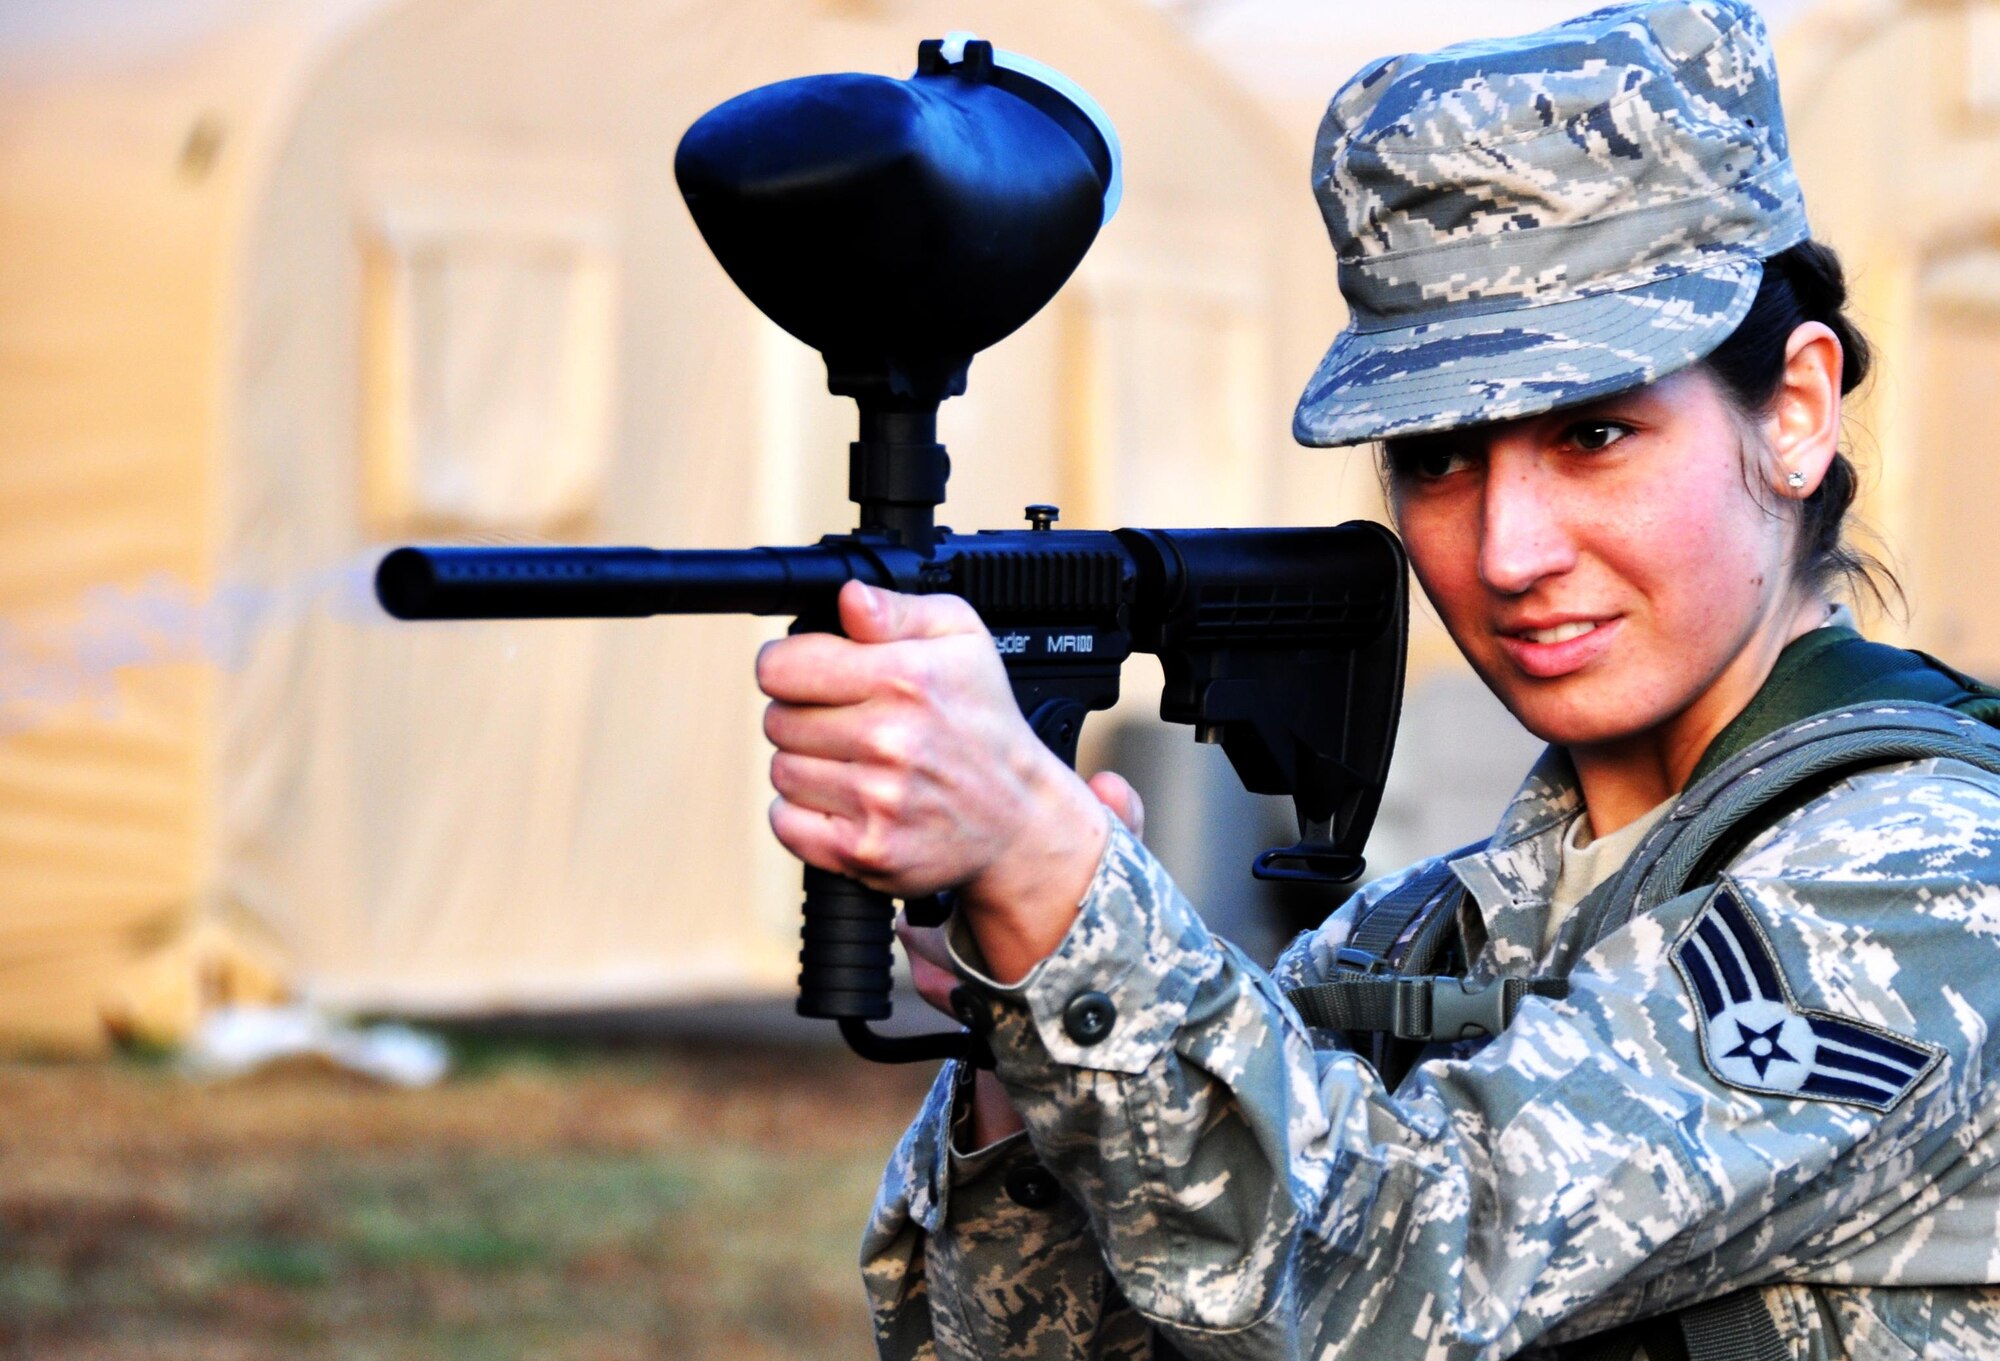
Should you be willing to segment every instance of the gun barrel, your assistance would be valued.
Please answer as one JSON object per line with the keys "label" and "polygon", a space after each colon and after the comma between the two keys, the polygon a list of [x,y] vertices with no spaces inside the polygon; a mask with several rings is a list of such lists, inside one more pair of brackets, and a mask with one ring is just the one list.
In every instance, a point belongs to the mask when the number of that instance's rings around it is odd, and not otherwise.
{"label": "gun barrel", "polygon": [[662,614],[737,613],[796,616],[828,605],[856,568],[845,555],[818,546],[729,550],[659,550],[636,547],[405,547],[390,552],[377,567],[376,596],[391,615],[406,620],[589,617],[641,617]]}

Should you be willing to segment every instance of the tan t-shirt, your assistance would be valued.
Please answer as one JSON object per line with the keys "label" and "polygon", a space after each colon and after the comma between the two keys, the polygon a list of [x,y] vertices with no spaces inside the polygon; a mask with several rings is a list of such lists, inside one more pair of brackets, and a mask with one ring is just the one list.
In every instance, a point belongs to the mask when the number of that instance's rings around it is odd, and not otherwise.
{"label": "tan t-shirt", "polygon": [[1561,927],[1585,896],[1615,873],[1679,796],[1674,794],[1611,835],[1591,840],[1588,811],[1579,813],[1566,832],[1561,845],[1561,866],[1551,897],[1550,912],[1544,929],[1543,952],[1551,948]]}

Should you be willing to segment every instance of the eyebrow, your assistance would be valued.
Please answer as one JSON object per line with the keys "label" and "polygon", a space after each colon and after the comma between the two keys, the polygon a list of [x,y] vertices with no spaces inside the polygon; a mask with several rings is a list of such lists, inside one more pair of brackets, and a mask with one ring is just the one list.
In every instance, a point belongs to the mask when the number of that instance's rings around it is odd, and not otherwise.
{"label": "eyebrow", "polygon": [[1494,425],[1531,425],[1540,427],[1544,437],[1558,433],[1562,427],[1581,421],[1618,419],[1625,415],[1624,404],[1637,395],[1629,391],[1610,395],[1536,415],[1452,430],[1437,431],[1386,439],[1380,442],[1385,456],[1392,464],[1415,456],[1429,449],[1441,448],[1464,452],[1485,454]]}

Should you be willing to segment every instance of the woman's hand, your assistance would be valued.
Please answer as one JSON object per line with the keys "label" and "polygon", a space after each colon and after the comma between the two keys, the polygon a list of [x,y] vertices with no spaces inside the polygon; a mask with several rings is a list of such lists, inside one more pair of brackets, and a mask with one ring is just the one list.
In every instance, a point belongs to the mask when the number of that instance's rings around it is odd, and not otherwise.
{"label": "woman's hand", "polygon": [[[894,926],[909,958],[913,985],[925,1003],[946,1016],[956,1019],[950,996],[960,984],[952,966],[942,927],[915,927],[900,915]],[[970,1151],[990,1145],[1024,1127],[1021,1119],[994,1073],[982,1069],[974,1073],[970,1104]],[[1138,793],[1121,775],[1103,771],[1089,779],[1088,788],[1136,836],[1143,837],[1144,809]]]}
{"label": "woman's hand", "polygon": [[758,684],[771,699],[764,730],[774,745],[772,825],[780,841],[804,861],[903,898],[953,888],[990,966],[1002,981],[1015,981],[1062,940],[1100,857],[1108,831],[1096,796],[1035,737],[1020,715],[990,635],[970,606],[953,595],[904,596],[849,582],[838,599],[845,635],[799,634],[767,644],[758,657]]}
{"label": "woman's hand", "polygon": [[[960,982],[951,965],[942,927],[917,927],[900,915],[895,922],[895,932],[903,943],[910,962],[913,987],[927,1004],[947,1017],[956,1017],[949,998]],[[1135,836],[1143,837],[1144,817],[1143,805],[1135,789],[1123,777],[1111,772],[1102,772],[1089,778],[1088,788]]]}

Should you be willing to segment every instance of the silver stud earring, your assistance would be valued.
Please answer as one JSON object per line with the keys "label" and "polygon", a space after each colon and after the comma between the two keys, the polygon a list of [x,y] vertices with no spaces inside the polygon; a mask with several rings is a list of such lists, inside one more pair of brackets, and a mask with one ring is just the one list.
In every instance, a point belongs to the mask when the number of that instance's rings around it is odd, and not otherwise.
{"label": "silver stud earring", "polygon": [[1795,490],[1803,488],[1807,480],[1805,472],[1795,470],[1788,473],[1786,480],[1788,487]]}

